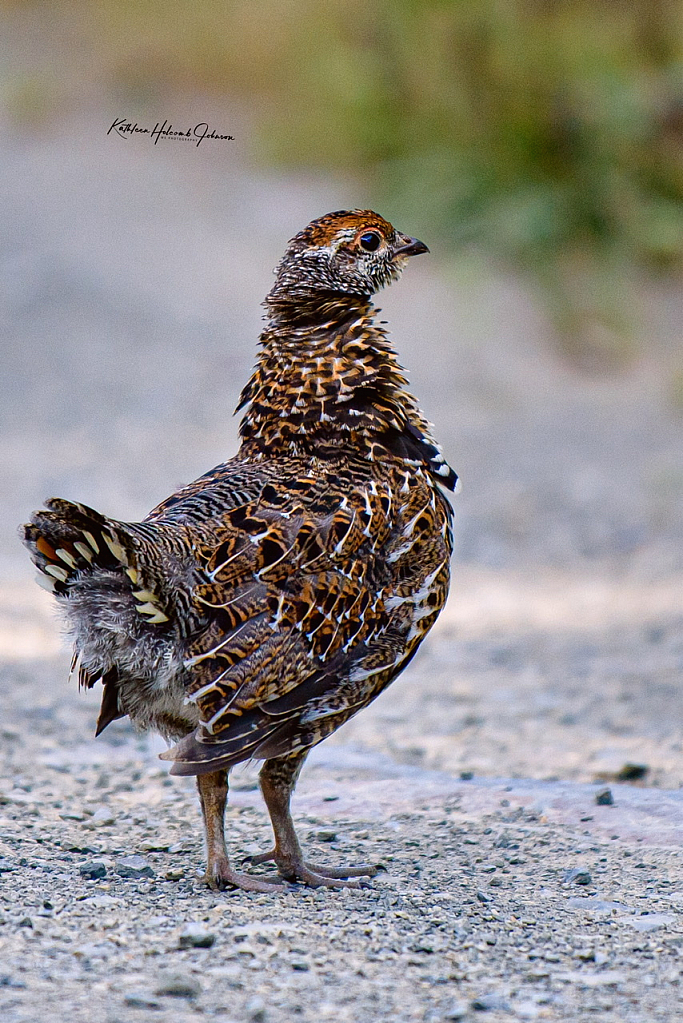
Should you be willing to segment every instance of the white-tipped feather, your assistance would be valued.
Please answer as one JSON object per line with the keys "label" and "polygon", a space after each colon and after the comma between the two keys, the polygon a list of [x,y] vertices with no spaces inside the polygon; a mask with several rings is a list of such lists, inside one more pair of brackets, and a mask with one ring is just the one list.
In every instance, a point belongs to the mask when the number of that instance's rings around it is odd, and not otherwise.
{"label": "white-tipped feather", "polygon": [[68,578],[68,573],[66,569],[60,566],[50,564],[45,565],[45,572],[62,582],[66,582]]}
{"label": "white-tipped feather", "polygon": [[55,552],[58,557],[63,561],[72,569],[77,569],[77,564],[75,560],[71,554],[62,548],[57,548]]}
{"label": "white-tipped feather", "polygon": [[136,610],[141,614],[151,616],[146,620],[151,623],[160,623],[169,620],[167,616],[156,606],[150,602],[136,606]]}
{"label": "white-tipped feather", "polygon": [[85,544],[79,541],[74,541],[74,547],[83,558],[91,565],[93,560],[92,552],[89,547]]}
{"label": "white-tipped feather", "polygon": [[39,571],[36,575],[35,579],[39,586],[51,594],[55,592],[54,582],[41,571]]}
{"label": "white-tipped feather", "polygon": [[126,566],[128,565],[128,559],[124,548],[115,540],[107,534],[103,532],[101,536],[114,557],[122,564]]}
{"label": "white-tipped feather", "polygon": [[70,683],[74,676],[78,678],[83,658],[83,653],[79,650],[73,660],[71,669],[69,675],[68,682]]}
{"label": "white-tipped feather", "polygon": [[142,614],[155,614],[158,612],[158,608],[150,602],[147,602],[136,606],[137,611]]}
{"label": "white-tipped feather", "polygon": [[147,618],[146,621],[151,624],[156,624],[165,622],[169,621],[168,617],[162,611],[158,610],[154,615]]}
{"label": "white-tipped feather", "polygon": [[99,553],[100,549],[92,533],[86,530],[82,530],[83,535],[92,548],[95,553]]}

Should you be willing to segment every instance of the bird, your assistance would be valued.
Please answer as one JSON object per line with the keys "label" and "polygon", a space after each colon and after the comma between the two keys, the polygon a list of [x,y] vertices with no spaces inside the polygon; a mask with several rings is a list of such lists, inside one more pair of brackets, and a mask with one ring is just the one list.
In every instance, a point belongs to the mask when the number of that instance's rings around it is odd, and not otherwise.
{"label": "bird", "polygon": [[[240,396],[239,453],[159,503],[141,522],[122,522],[74,501],[52,498],[23,526],[23,539],[38,570],[38,581],[55,594],[75,643],[72,671],[82,689],[103,684],[96,734],[126,714],[138,730],[156,730],[172,745],[160,758],[172,762],[171,775],[196,776],[205,834],[208,887],[266,893],[288,883],[314,887],[365,887],[378,868],[370,863],[332,868],[305,860],[291,815],[290,799],[308,752],[374,699],[405,669],[442,609],[448,593],[453,545],[452,510],[446,491],[455,491],[457,480],[415,398],[372,296],[399,277],[411,258],[430,251],[424,243],[399,231],[374,211],[357,209],[332,212],[316,219],[289,241],[267,298],[255,369]],[[229,770],[240,762],[261,760],[259,783],[273,829],[274,847],[250,859],[252,864],[275,862],[275,875],[236,870],[228,856],[224,830]]]}

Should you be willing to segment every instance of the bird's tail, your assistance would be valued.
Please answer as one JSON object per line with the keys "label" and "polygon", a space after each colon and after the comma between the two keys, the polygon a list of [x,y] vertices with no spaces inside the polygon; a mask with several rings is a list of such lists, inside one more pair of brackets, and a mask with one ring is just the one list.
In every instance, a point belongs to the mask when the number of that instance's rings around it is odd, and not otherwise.
{"label": "bird's tail", "polygon": [[58,595],[66,595],[71,585],[78,577],[98,569],[123,569],[134,585],[139,582],[133,538],[125,526],[84,505],[56,498],[46,501],[46,509],[34,512],[30,522],[23,527],[23,539],[39,572],[38,580],[41,585]]}
{"label": "bird's tail", "polygon": [[137,628],[159,627],[169,622],[158,589],[158,578],[152,580],[154,565],[142,554],[146,526],[115,521],[82,504],[54,498],[46,501],[46,508],[33,513],[30,522],[23,526],[23,539],[38,570],[38,582],[58,597],[65,598],[64,607],[76,643],[71,674],[78,677],[79,687],[92,688],[99,680],[105,685],[96,735],[112,721],[124,714],[119,708],[118,691],[119,673],[115,655],[115,638],[120,630],[120,620],[128,607],[133,617],[128,622],[128,631],[134,633]]}

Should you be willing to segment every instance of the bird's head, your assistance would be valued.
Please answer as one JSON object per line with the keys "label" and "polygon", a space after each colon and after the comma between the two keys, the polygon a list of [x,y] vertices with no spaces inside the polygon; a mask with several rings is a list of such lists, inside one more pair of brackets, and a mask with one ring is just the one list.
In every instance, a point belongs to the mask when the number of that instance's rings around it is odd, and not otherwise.
{"label": "bird's head", "polygon": [[275,270],[276,280],[266,302],[275,303],[312,299],[319,293],[339,293],[364,297],[371,295],[397,278],[405,266],[408,257],[429,251],[425,244],[398,231],[378,214],[368,210],[335,211],[313,221],[291,240],[283,257]]}

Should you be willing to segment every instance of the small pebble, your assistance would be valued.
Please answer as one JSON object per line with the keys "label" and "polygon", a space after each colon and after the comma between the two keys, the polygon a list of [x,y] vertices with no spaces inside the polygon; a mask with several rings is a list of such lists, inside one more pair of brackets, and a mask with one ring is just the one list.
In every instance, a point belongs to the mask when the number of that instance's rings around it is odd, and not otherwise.
{"label": "small pebble", "polygon": [[572,883],[577,885],[586,886],[592,884],[592,877],[589,871],[579,868],[567,870],[563,876],[563,883],[568,884]]}
{"label": "small pebble", "polygon": [[147,1009],[156,1009],[161,1007],[161,1003],[150,993],[142,992],[131,992],[124,997],[124,1004],[132,1008]]}
{"label": "small pebble", "polygon": [[91,817],[84,822],[84,827],[88,828],[92,828],[114,824],[116,816],[109,807],[102,806],[97,808]]}
{"label": "small pebble", "polygon": [[79,869],[79,873],[84,879],[95,880],[106,877],[107,871],[106,864],[100,860],[88,860],[80,864]]}
{"label": "small pebble", "polygon": [[633,911],[626,905],[615,901],[603,900],[595,897],[585,896],[580,897],[569,897],[566,904],[569,908],[586,909],[596,912],[607,912],[611,914],[612,910],[627,913]]}
{"label": "small pebble", "polygon": [[25,989],[27,985],[24,982],[16,980],[9,974],[0,975],[0,987],[20,989]]}
{"label": "small pebble", "polygon": [[141,842],[139,847],[146,852],[164,852],[168,851],[168,843],[157,839],[158,840],[145,840]]}
{"label": "small pebble", "polygon": [[614,805],[614,801],[612,793],[609,788],[605,788],[598,791],[595,796],[595,801],[597,805]]}
{"label": "small pebble", "polygon": [[252,1023],[264,1023],[266,1016],[266,1005],[262,998],[255,996],[246,1003],[244,1011],[248,1020]]}
{"label": "small pebble", "polygon": [[164,971],[160,975],[155,994],[192,999],[199,995],[201,988],[199,981],[191,974],[187,972],[175,971]]}
{"label": "small pebble", "polygon": [[673,915],[661,913],[650,913],[628,919],[625,922],[639,932],[644,933],[656,930],[662,928],[670,928],[675,925],[676,919]]}
{"label": "small pebble", "polygon": [[155,873],[153,869],[141,855],[132,855],[134,856],[124,857],[116,861],[114,868],[116,874],[123,878],[133,879],[137,879],[145,877],[154,877]]}
{"label": "small pebble", "polygon": [[180,932],[178,946],[181,949],[194,948],[209,948],[213,946],[216,940],[216,935],[206,929],[199,923],[191,922],[186,924]]}
{"label": "small pebble", "polygon": [[509,1011],[509,1004],[503,996],[495,994],[486,994],[473,999],[469,1006],[476,1011]]}
{"label": "small pebble", "polygon": [[447,1004],[441,1013],[441,1018],[447,1022],[464,1020],[468,1013],[468,1008],[466,1004],[461,1002],[454,1001]]}

